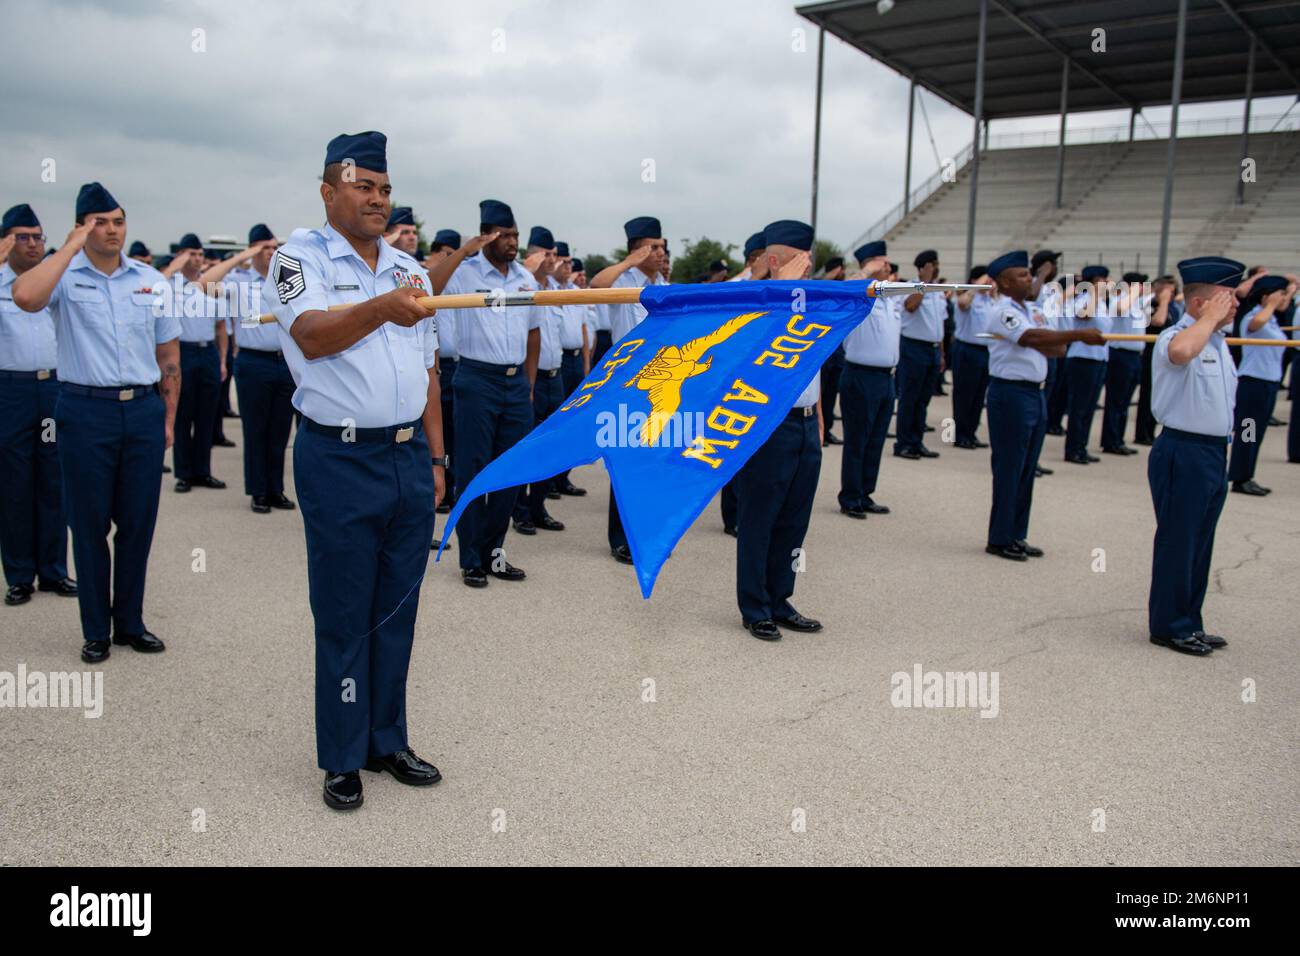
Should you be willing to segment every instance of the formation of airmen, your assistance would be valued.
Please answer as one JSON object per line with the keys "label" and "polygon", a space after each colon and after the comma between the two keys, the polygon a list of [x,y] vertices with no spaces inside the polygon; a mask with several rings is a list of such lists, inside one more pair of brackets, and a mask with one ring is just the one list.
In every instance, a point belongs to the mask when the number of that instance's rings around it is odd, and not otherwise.
{"label": "formation of airmen", "polygon": [[[159,502],[159,466],[171,446],[176,493],[226,487],[211,470],[211,446],[219,440],[224,388],[233,376],[243,427],[244,490],[254,513],[302,508],[315,632],[317,753],[326,804],[341,811],[362,805],[362,768],[420,787],[438,782],[441,772],[410,749],[404,688],[435,520],[484,468],[546,418],[647,314],[640,305],[473,308],[430,313],[418,300],[426,295],[584,288],[639,288],[668,282],[670,257],[659,219],[640,215],[625,222],[626,257],[591,276],[548,227],[531,227],[521,255],[519,226],[508,203],[483,199],[477,236],[441,228],[423,258],[413,210],[391,206],[385,135],[370,131],[337,136],[327,144],[319,189],[326,224],[279,240],[264,223],[251,228],[245,251],[208,260],[196,235],[186,234],[163,272],[138,242],[125,254],[125,208],[98,182],[81,187],[67,241],[48,254],[40,220],[27,204],[6,211],[0,233],[0,423],[4,451],[3,560],[10,606],[30,601],[35,588],[79,599],[84,662],[103,662],[115,643],[149,654],[166,647],[143,621],[145,573]],[[926,444],[928,405],[951,367],[956,449],[990,448],[993,489],[986,552],[1017,563],[1044,556],[1028,539],[1033,488],[1045,435],[1065,432],[1067,463],[1094,464],[1086,443],[1103,388],[1102,452],[1135,455],[1124,439],[1133,392],[1141,388],[1134,443],[1152,445],[1147,472],[1157,519],[1149,615],[1150,641],[1197,656],[1227,645],[1201,621],[1216,523],[1227,493],[1268,494],[1254,479],[1259,447],[1283,376],[1284,349],[1247,348],[1238,364],[1223,339],[1234,326],[1245,337],[1284,338],[1298,283],[1213,256],[1181,261],[1178,278],[1130,275],[1115,289],[1101,264],[1084,268],[1078,285],[1057,279],[1058,252],[1007,251],[968,277],[989,291],[882,297],[722,493],[723,528],[737,537],[737,601],[745,630],[763,641],[823,627],[794,608],[794,554],[805,542],[825,444],[842,442],[839,511],[856,521],[890,513],[875,497],[892,420],[895,457],[918,462],[940,457]],[[526,488],[493,492],[468,505],[456,529],[462,581],[473,589],[527,578],[505,558],[506,535],[564,531],[546,502],[587,493],[565,473]],[[810,277],[814,230],[800,221],[779,219],[748,237],[739,281]],[[882,240],[853,252],[861,277],[890,280],[900,275]],[[607,540],[614,561],[632,561],[611,488]],[[916,280],[939,279],[939,256],[930,249],[913,259]],[[285,493],[284,461],[294,422],[295,504]],[[1153,346],[1106,340],[1103,332],[1158,332]],[[70,529],[79,582],[66,573],[66,529]],[[832,260],[819,278],[845,278],[844,262]],[[1300,462],[1295,420],[1291,422],[1289,461]],[[844,438],[831,432],[837,396]],[[988,444],[977,437],[986,408]],[[275,322],[242,324],[267,311]]]}

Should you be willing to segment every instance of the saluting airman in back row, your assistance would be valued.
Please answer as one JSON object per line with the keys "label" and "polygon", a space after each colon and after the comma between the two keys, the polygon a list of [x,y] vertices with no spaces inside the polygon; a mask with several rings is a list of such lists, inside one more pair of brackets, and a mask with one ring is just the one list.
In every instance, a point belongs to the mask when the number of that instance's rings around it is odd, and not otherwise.
{"label": "saluting airman in back row", "polygon": [[[456,502],[455,447],[454,381],[459,355],[456,345],[455,310],[446,310],[434,319],[439,341],[439,369],[445,451],[448,462],[446,470],[446,494],[437,511],[445,514]],[[443,228],[436,233],[424,262],[425,269],[432,275],[438,263],[450,257],[461,247],[461,235],[453,229]]]}

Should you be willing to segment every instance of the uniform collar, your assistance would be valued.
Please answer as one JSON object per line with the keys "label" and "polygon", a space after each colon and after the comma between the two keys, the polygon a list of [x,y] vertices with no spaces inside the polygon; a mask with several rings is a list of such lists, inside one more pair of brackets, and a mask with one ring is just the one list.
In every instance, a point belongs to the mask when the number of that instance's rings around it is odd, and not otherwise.
{"label": "uniform collar", "polygon": [[494,274],[504,280],[508,280],[515,274],[516,270],[523,271],[523,268],[517,260],[511,260],[506,276],[502,276],[500,272],[480,251],[469,258],[464,262],[473,264],[483,278]]}
{"label": "uniform collar", "polygon": [[[369,267],[346,238],[327,222],[321,232],[326,241],[327,251],[331,259],[354,257],[368,269]],[[377,238],[378,258],[374,274],[378,276],[401,264],[396,257],[396,250],[381,238]]]}
{"label": "uniform collar", "polygon": [[[79,270],[87,270],[103,276],[90,260],[83,249],[75,254],[68,267],[68,271]],[[107,277],[111,278],[117,276],[125,269],[132,270],[137,270],[144,265],[126,256],[119,252],[119,264],[117,269]]]}

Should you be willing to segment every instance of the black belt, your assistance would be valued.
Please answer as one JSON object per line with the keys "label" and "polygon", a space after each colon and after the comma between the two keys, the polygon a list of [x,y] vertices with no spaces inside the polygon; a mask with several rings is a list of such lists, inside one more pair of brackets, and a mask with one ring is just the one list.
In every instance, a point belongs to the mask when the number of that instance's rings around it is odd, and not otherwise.
{"label": "black belt", "polygon": [[42,369],[33,371],[10,371],[0,370],[0,378],[19,380],[32,380],[43,381],[52,379],[57,381],[57,374],[55,369]]}
{"label": "black belt", "polygon": [[816,415],[816,404],[809,406],[792,408],[786,417],[791,420],[802,420]]}
{"label": "black belt", "polygon": [[510,365],[503,365],[485,362],[462,357],[458,360],[461,365],[491,373],[500,374],[506,376],[514,376],[519,372],[522,366],[518,364]]}
{"label": "black belt", "polygon": [[440,364],[448,364],[446,363],[457,364],[459,360],[458,356],[444,356],[440,355],[439,358]]}
{"label": "black belt", "polygon": [[938,348],[941,343],[939,342],[932,342],[927,340],[923,340],[907,336],[900,336],[904,340],[909,341],[934,348]]}
{"label": "black belt", "polygon": [[1003,378],[995,376],[990,376],[990,383],[996,383],[1000,385],[1010,386],[1038,391],[1042,389],[1043,382],[1033,382],[1025,380],[1015,380]]}
{"label": "black belt", "polygon": [[422,434],[422,422],[419,420],[391,426],[366,428],[324,425],[303,416],[302,423],[308,430],[324,435],[344,440],[365,443],[406,443],[417,435]]}
{"label": "black belt", "polygon": [[157,385],[109,387],[92,387],[66,382],[61,382],[61,390],[67,393],[124,402],[149,395],[157,392]]}
{"label": "black belt", "polygon": [[1216,436],[1190,432],[1165,426],[1160,431],[1161,436],[1169,435],[1170,437],[1193,442],[1218,446],[1228,445],[1229,441],[1228,436]]}
{"label": "black belt", "polygon": [[537,373],[539,377],[553,378],[559,375],[562,370],[558,368],[556,369],[539,369]]}
{"label": "black belt", "polygon": [[844,364],[848,367],[863,371],[884,374],[892,374],[894,368],[890,367],[881,367],[862,364],[853,362],[846,359]]}
{"label": "black belt", "polygon": [[246,352],[279,359],[284,358],[284,353],[280,350],[265,350],[245,346],[241,346],[239,351],[242,353]]}
{"label": "black belt", "polygon": [[563,354],[575,357],[580,357],[582,353],[582,347],[574,347],[576,348],[563,349]]}
{"label": "black belt", "polygon": [[207,348],[213,345],[212,341],[193,342],[189,341],[181,340],[180,344],[182,348],[203,349]]}

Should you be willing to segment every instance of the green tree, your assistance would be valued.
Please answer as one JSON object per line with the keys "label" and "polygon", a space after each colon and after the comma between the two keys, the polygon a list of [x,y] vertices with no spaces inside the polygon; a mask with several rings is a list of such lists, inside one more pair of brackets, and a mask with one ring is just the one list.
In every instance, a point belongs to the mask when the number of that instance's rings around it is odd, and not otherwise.
{"label": "green tree", "polygon": [[671,273],[673,282],[688,283],[707,272],[710,264],[720,259],[726,265],[729,276],[739,272],[743,265],[732,257],[732,253],[739,247],[733,244],[724,244],[706,237],[694,241],[686,240],[684,250],[673,255]]}
{"label": "green tree", "polygon": [[813,255],[813,271],[817,272],[823,269],[827,261],[834,257],[844,255],[843,249],[828,240],[818,239],[814,242]]}
{"label": "green tree", "polygon": [[583,261],[584,269],[586,274],[589,279],[608,266],[617,260],[610,257],[597,253],[579,256]]}

